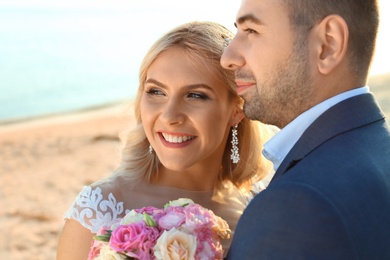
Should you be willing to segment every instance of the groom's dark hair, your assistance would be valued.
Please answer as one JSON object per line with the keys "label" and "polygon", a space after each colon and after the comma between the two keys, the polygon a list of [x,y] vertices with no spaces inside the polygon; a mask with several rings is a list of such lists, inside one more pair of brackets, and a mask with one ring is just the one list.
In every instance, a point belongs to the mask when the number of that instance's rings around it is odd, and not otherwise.
{"label": "groom's dark hair", "polygon": [[341,16],[347,23],[349,30],[349,46],[348,53],[350,60],[350,64],[355,75],[367,75],[372,59],[374,51],[379,22],[379,13],[377,0],[281,0],[287,5],[290,21],[294,29],[300,34],[307,34],[313,26],[327,16],[333,14]]}

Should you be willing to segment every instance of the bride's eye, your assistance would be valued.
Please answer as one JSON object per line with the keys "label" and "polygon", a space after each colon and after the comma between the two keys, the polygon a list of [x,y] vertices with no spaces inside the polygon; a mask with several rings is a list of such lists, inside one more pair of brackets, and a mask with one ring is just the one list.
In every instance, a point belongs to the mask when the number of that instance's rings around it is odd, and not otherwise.
{"label": "bride's eye", "polygon": [[151,88],[144,91],[149,95],[153,95],[156,96],[161,95],[165,95],[165,93],[161,90],[157,88]]}
{"label": "bride's eye", "polygon": [[196,92],[195,92],[190,92],[192,93],[188,93],[187,97],[190,98],[197,99],[206,100],[210,98],[205,94]]}

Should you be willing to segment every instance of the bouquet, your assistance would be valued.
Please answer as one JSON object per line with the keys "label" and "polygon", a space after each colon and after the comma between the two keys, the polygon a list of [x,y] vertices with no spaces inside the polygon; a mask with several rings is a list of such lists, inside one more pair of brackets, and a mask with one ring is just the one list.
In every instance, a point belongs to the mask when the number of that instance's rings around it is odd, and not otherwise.
{"label": "bouquet", "polygon": [[221,243],[221,239],[228,239],[230,236],[230,230],[227,222],[212,212],[189,199],[179,199],[170,202],[165,205],[163,209],[152,207],[146,207],[139,209],[132,210],[122,219],[110,227],[102,227],[93,240],[88,259],[139,259],[143,260],[150,259],[189,259],[193,260],[202,259],[223,259],[223,251]]}

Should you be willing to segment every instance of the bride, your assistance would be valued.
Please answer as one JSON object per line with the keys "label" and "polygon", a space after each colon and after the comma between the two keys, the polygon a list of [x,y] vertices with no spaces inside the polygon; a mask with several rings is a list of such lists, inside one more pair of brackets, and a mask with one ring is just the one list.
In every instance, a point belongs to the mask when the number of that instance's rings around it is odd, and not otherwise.
{"label": "bride", "polygon": [[[261,154],[262,144],[268,140],[272,132],[267,126],[253,122],[244,117],[242,110],[242,100],[237,96],[233,73],[220,67],[220,60],[226,39],[233,37],[232,33],[222,26],[212,22],[193,22],[177,27],[160,38],[149,50],[142,63],[139,75],[139,87],[135,102],[136,127],[128,133],[124,144],[121,163],[113,175],[83,188],[65,216],[66,220],[59,240],[57,259],[87,259],[92,239],[101,226],[113,224],[116,219],[123,217],[129,210],[149,206],[161,207],[168,201],[180,198],[188,198],[209,209],[227,221],[233,234],[238,220],[253,194],[264,188],[257,185],[270,169],[269,165]],[[222,244],[227,253],[231,239]]]}

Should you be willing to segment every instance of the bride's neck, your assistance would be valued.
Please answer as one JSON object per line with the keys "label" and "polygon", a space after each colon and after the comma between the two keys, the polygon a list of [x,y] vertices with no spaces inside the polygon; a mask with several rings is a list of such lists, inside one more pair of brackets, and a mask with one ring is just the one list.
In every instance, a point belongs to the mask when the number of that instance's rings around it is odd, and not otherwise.
{"label": "bride's neck", "polygon": [[186,190],[197,191],[210,191],[214,189],[218,176],[218,172],[207,171],[206,169],[202,170],[193,170],[173,171],[168,169],[164,167],[160,167],[158,174],[154,174],[152,178],[151,183],[156,185],[163,186],[172,187]]}

